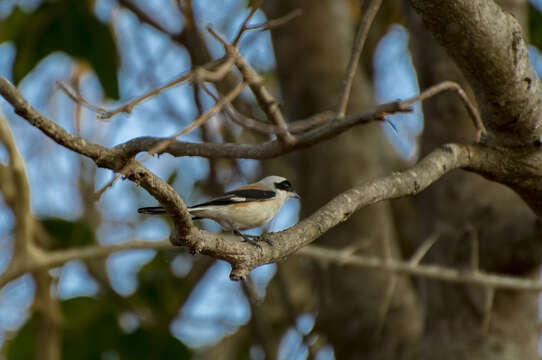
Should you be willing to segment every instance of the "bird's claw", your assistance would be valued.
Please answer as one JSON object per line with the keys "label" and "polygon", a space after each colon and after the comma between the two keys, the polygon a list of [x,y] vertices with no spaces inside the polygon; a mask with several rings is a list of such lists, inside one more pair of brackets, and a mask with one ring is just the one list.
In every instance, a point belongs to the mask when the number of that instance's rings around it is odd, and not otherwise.
{"label": "bird's claw", "polygon": [[258,240],[256,240],[246,236],[247,235],[242,235],[243,240],[241,241],[246,242],[257,247],[261,250],[263,250],[263,249],[259,243],[258,245]]}
{"label": "bird's claw", "polygon": [[275,245],[274,244],[274,242],[270,239],[264,234],[264,235],[259,236],[257,241],[263,241],[267,243],[271,246]]}
{"label": "bird's claw", "polygon": [[261,250],[261,246],[257,243],[263,241],[272,246],[274,245],[274,242],[270,239],[265,236],[265,234],[261,235],[251,235],[239,233],[238,235],[242,237],[244,242],[247,242],[260,248]]}

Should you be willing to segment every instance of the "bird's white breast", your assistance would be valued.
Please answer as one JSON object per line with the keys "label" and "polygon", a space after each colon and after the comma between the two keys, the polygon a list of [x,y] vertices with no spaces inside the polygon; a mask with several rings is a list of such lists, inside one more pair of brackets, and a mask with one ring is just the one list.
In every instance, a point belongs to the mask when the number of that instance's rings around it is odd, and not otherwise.
{"label": "bird's white breast", "polygon": [[260,226],[270,221],[278,212],[284,202],[281,198],[276,198],[271,200],[240,203],[227,206],[207,206],[199,208],[190,209],[190,214],[197,216],[211,219],[217,222],[227,230],[232,230],[232,225],[239,230],[243,230]]}

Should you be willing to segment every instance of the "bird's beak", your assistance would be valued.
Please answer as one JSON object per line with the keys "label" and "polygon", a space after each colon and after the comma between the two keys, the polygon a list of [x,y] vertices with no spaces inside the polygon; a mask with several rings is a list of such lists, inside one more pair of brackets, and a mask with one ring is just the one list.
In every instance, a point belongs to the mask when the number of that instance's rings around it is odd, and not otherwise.
{"label": "bird's beak", "polygon": [[292,198],[301,199],[300,195],[294,192],[292,192],[290,197]]}

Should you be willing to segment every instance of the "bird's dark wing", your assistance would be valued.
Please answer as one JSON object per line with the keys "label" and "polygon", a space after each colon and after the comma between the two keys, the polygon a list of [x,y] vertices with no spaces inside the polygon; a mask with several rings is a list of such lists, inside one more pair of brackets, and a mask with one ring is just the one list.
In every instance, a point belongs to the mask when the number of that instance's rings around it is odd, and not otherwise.
{"label": "bird's dark wing", "polygon": [[227,192],[222,196],[211,200],[207,202],[203,203],[190,207],[190,209],[205,206],[226,205],[251,201],[263,201],[271,199],[275,196],[275,192],[270,190],[264,189],[243,187]]}
{"label": "bird's dark wing", "polygon": [[143,207],[138,209],[138,213],[145,214],[155,215],[159,215],[166,214],[166,212],[164,208],[160,206],[155,206],[157,207]]}

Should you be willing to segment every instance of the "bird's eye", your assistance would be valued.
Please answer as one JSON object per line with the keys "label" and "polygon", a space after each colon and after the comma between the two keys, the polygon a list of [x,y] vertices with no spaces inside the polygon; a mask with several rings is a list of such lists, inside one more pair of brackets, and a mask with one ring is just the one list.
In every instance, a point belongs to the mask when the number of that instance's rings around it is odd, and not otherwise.
{"label": "bird's eye", "polygon": [[292,189],[292,184],[287,180],[285,180],[279,183],[275,183],[276,188],[279,189],[287,191],[291,191]]}

